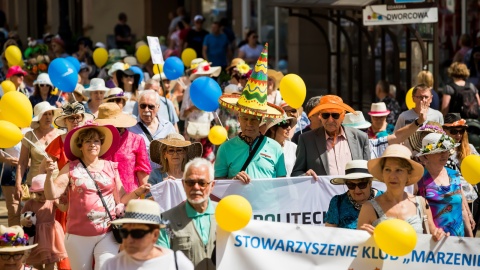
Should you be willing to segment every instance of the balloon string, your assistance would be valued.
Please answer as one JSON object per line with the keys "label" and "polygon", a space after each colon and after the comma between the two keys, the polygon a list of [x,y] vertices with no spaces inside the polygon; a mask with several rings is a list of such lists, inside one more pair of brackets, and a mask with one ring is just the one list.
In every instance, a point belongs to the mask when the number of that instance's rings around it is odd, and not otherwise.
{"label": "balloon string", "polygon": [[[214,114],[214,117],[215,115],[217,119],[221,126],[224,127],[216,111],[212,113]],[[227,136],[227,140],[229,140],[228,135]]]}
{"label": "balloon string", "polygon": [[14,157],[3,150],[0,149],[0,153],[1,152],[8,156],[12,158],[14,158]]}
{"label": "balloon string", "polygon": [[58,102],[62,94],[62,91],[60,90],[58,97],[56,102]]}
{"label": "balloon string", "polygon": [[44,149],[39,148],[36,144],[29,140],[29,139],[25,137],[22,139],[24,139],[40,152],[41,152],[41,153],[46,159],[50,159],[49,158]]}
{"label": "balloon string", "polygon": [[77,102],[77,101],[73,92],[71,93],[74,101]]}

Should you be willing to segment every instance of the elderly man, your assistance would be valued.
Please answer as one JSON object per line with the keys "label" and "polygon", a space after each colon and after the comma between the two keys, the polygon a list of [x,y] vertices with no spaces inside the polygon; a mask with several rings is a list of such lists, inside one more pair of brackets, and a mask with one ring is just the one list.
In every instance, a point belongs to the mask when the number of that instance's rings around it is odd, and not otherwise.
{"label": "elderly man", "polygon": [[214,214],[215,213],[216,203],[211,201],[209,197],[215,185],[214,178],[214,169],[211,163],[205,159],[199,158],[195,158],[186,164],[183,179],[183,186],[188,200],[162,214],[163,219],[169,221],[166,229],[162,229],[157,242],[160,246],[171,248],[175,251],[180,250],[193,262],[196,270],[215,269],[215,266],[211,259],[212,253],[215,247],[216,233],[216,222]]}
{"label": "elderly man", "polygon": [[131,270],[142,269],[147,270],[152,269],[170,269],[172,265],[177,265],[177,269],[194,269],[193,265],[182,252],[170,250],[166,248],[157,246],[155,244],[160,234],[160,228],[166,227],[161,223],[160,208],[158,203],[148,200],[131,200],[126,207],[125,218],[116,220],[111,223],[116,224],[121,224],[120,234],[123,240],[123,250],[114,257],[106,261],[101,269],[104,270],[114,270],[118,269]]}
{"label": "elderly man", "polygon": [[[149,153],[150,142],[157,139],[164,139],[169,133],[175,132],[175,128],[170,122],[158,117],[158,113],[161,101],[159,95],[153,90],[146,90],[140,93],[138,104],[138,109],[139,113],[138,118],[138,123],[127,129],[130,131],[143,137],[147,148],[147,153]],[[150,160],[151,168],[154,169],[159,168],[159,165]]]}
{"label": "elderly man", "polygon": [[[292,142],[293,142],[298,145],[299,136],[302,134],[307,132],[311,130],[314,130],[322,126],[322,124],[320,118],[320,112],[318,112],[308,117],[310,121],[310,125],[307,126],[300,131],[297,131],[292,138]],[[322,96],[314,96],[308,100],[305,106],[305,112],[308,116],[313,109],[318,105]]]}
{"label": "elderly man", "polygon": [[283,151],[280,145],[274,140],[262,135],[259,130],[260,123],[266,118],[283,118],[283,110],[279,107],[273,104],[267,103],[266,61],[267,57],[267,46],[265,46],[247,83],[243,91],[241,96],[228,94],[222,95],[219,100],[220,105],[228,109],[235,110],[240,112],[239,121],[242,132],[237,136],[221,145],[218,151],[215,166],[215,178],[220,179],[226,178],[239,180],[245,183],[249,183],[251,179],[262,178],[273,178],[286,176],[286,170]]}
{"label": "elderly man", "polygon": [[360,159],[369,160],[370,156],[369,142],[366,133],[350,127],[342,127],[342,123],[345,116],[345,111],[355,113],[351,107],[344,103],[340,97],[333,95],[327,95],[322,97],[319,104],[311,111],[309,116],[320,113],[321,121],[323,126],[314,130],[308,132],[300,136],[296,154],[297,158],[291,176],[309,175],[317,179],[317,175],[345,175],[345,166],[348,161]]}

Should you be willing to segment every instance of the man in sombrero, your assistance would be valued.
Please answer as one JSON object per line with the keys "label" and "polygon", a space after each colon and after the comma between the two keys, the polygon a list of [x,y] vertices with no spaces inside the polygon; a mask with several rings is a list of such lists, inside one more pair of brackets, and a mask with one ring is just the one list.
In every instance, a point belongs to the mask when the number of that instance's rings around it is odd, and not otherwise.
{"label": "man in sombrero", "polygon": [[356,114],[355,110],[343,102],[341,98],[335,95],[325,95],[321,99],[319,104],[309,113],[309,117],[320,112],[320,119],[323,126],[316,129],[302,134],[299,138],[296,155],[297,157],[291,176],[308,175],[312,176],[316,179],[318,175],[345,175],[345,167],[348,162],[352,160],[370,160],[370,153],[369,142],[366,133],[351,127],[343,127],[342,123],[345,117],[346,111]]}
{"label": "man in sombrero", "polygon": [[220,105],[228,109],[238,111],[239,113],[239,121],[242,132],[237,136],[224,143],[219,147],[215,164],[215,179],[232,179],[239,180],[245,183],[249,183],[251,179],[266,178],[286,177],[286,170],[282,147],[274,140],[264,136],[259,131],[260,122],[273,118],[282,118],[284,113],[281,108],[273,104],[267,103],[267,66],[268,44],[266,44],[242,93],[241,96],[228,94],[222,95],[219,99]]}

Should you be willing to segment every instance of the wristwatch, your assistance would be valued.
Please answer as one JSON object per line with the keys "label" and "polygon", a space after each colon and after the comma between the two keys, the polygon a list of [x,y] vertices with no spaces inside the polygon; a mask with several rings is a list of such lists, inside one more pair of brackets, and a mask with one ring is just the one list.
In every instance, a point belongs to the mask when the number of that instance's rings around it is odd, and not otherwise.
{"label": "wristwatch", "polygon": [[418,122],[418,118],[417,117],[414,121],[415,125],[418,127],[422,126],[423,125]]}

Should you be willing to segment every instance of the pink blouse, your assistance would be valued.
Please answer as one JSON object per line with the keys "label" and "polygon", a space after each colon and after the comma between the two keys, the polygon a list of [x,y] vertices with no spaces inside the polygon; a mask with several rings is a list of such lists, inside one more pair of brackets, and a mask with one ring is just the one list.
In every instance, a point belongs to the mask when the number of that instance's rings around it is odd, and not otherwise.
{"label": "pink blouse", "polygon": [[115,153],[113,157],[107,158],[108,159],[118,163],[118,169],[121,180],[126,193],[133,192],[139,185],[139,180],[136,175],[136,172],[141,171],[145,172],[147,175],[151,173],[151,168],[149,160],[149,157],[145,143],[141,136],[126,130],[121,137],[118,149]]}
{"label": "pink blouse", "polygon": [[[110,218],[109,218],[98,194],[94,183],[79,160],[69,162],[69,176],[70,180],[69,189],[69,204],[67,220],[67,233],[83,236],[95,236],[103,234],[107,232],[109,228]],[[99,171],[89,170],[100,189],[113,219],[115,219],[115,205],[114,192],[116,192],[115,172],[117,169],[117,163],[109,161],[104,161],[104,167]]]}

